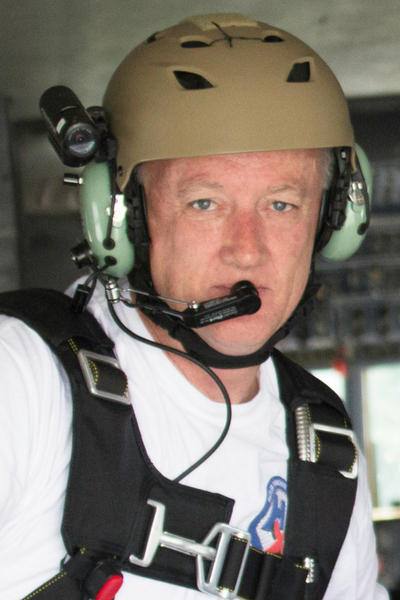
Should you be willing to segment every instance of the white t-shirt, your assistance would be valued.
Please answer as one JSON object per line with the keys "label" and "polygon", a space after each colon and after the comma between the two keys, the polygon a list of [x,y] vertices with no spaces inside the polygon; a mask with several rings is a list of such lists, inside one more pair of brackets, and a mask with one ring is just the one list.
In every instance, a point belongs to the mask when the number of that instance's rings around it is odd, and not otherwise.
{"label": "white t-shirt", "polygon": [[[71,401],[66,374],[56,358],[35,332],[15,319],[0,315],[0,600],[19,600],[59,572],[60,561],[65,555],[60,529],[71,448]],[[182,481],[187,485],[219,493],[236,500],[230,524],[251,531],[253,545],[279,552],[284,542],[284,522],[287,505],[286,478],[288,451],[285,440],[285,413],[279,398],[276,376],[273,364],[270,359],[260,369],[260,393],[250,402],[232,407],[232,424],[228,435],[218,450],[203,464]],[[137,342],[121,331],[110,317],[101,289],[94,294],[89,306],[115,344],[116,355],[129,380],[129,391],[147,452],[155,467],[166,477],[175,478],[207,451],[218,438],[225,424],[226,408],[224,404],[211,401],[192,386],[173,365],[162,351]],[[360,456],[360,471],[357,498],[349,530],[325,596],[325,600],[385,600],[388,594],[376,583],[377,563],[364,459]],[[123,585],[116,600],[199,600],[206,597],[200,592],[125,573]],[[120,303],[115,309],[125,324],[141,336],[150,337],[136,311]]]}

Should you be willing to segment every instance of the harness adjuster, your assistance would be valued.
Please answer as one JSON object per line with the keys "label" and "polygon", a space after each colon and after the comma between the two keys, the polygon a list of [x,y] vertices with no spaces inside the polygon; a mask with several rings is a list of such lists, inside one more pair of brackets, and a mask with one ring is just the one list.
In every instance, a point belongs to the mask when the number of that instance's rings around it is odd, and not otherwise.
{"label": "harness adjuster", "polygon": [[[65,598],[75,598],[79,597],[73,591],[76,585],[84,592],[84,597],[96,600],[113,600],[116,594],[123,584],[123,575],[119,569],[115,566],[113,560],[105,557],[101,558],[82,549],[73,556],[69,558],[64,559],[61,564],[61,578],[67,575],[63,580],[66,587],[64,591],[60,590],[54,592],[50,597]],[[72,582],[68,585],[68,581]],[[45,594],[45,598],[49,597]]]}
{"label": "harness adjuster", "polygon": [[[207,546],[211,543],[218,537],[218,542],[216,548],[212,566],[206,578],[205,571],[204,558],[200,555],[196,556],[197,568],[197,586],[200,591],[223,598],[228,600],[236,598],[242,579],[247,559],[251,546],[251,536],[249,532],[235,528],[225,523],[216,523],[203,541],[203,545]],[[238,572],[235,585],[232,589],[222,588],[218,585],[228,551],[228,548],[232,538],[241,540],[245,545],[241,560],[241,564]]]}
{"label": "harness adjuster", "polygon": [[87,387],[92,395],[109,400],[129,405],[131,404],[127,391],[127,382],[125,373],[123,372],[119,363],[115,357],[111,357],[87,350],[82,349],[78,351],[77,355]]}
{"label": "harness adjuster", "polygon": [[[250,548],[251,536],[249,532],[231,526],[225,523],[216,523],[201,543],[164,531],[165,504],[149,499],[146,503],[155,508],[155,512],[148,537],[145,550],[142,558],[134,555],[129,556],[129,561],[133,564],[144,567],[150,566],[158,548],[163,547],[196,557],[197,577],[197,586],[200,591],[228,600],[236,598],[241,582]],[[244,541],[244,549],[234,589],[219,588],[219,580],[224,567],[230,542],[232,538]],[[207,576],[204,560],[213,562]],[[217,546],[210,545],[217,539]]]}
{"label": "harness adjuster", "polygon": [[349,429],[337,427],[318,423],[310,423],[309,428],[311,444],[310,445],[310,462],[314,463],[318,462],[318,445],[316,442],[318,431],[346,437],[350,440],[354,448],[354,461],[348,470],[338,470],[345,477],[351,479],[356,479],[358,475],[358,464],[356,448],[355,432]]}

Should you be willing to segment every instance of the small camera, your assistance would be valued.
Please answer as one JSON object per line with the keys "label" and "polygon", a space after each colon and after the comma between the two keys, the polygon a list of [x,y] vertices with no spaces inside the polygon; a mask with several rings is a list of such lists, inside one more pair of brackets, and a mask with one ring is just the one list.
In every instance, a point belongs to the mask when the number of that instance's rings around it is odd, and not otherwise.
{"label": "small camera", "polygon": [[48,131],[50,140],[60,157],[64,165],[72,167],[82,167],[92,160],[99,151],[102,142],[101,133],[98,127],[72,90],[64,86],[53,86],[43,93],[40,100],[40,110]]}

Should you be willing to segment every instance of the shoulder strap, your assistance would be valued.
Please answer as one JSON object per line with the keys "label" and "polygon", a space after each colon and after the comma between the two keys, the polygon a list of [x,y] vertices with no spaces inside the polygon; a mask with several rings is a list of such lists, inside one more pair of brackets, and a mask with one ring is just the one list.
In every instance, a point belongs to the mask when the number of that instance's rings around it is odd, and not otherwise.
{"label": "shoulder strap", "polygon": [[340,399],[329,387],[274,349],[273,359],[277,370],[282,402],[287,406],[287,436],[290,453],[288,468],[288,488],[289,506],[285,537],[285,552],[291,556],[306,557],[307,566],[311,569],[307,597],[311,599],[323,598],[348,529],[355,499],[357,485],[356,450],[349,417]]}
{"label": "shoulder strap", "polygon": [[7,292],[0,294],[0,313],[16,317],[36,331],[52,349],[58,348],[62,343],[71,338],[77,337],[86,338],[89,342],[101,349],[105,354],[112,355],[113,343],[105,334],[97,321],[88,311],[78,314],[73,313],[71,309],[71,298],[60,292],[50,289],[30,289]]}

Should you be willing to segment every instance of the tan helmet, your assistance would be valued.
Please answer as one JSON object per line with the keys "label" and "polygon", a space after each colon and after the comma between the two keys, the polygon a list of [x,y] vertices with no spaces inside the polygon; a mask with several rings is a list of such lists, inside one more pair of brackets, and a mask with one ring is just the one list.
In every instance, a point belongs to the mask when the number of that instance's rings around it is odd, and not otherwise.
{"label": "tan helmet", "polygon": [[152,36],[132,51],[116,70],[107,88],[103,102],[111,131],[117,139],[118,148],[119,186],[124,188],[134,167],[141,162],[158,159],[234,153],[306,148],[351,146],[354,160],[354,139],[346,101],[338,81],[326,63],[310,48],[296,37],[284,31],[241,15],[220,13],[193,17]]}

